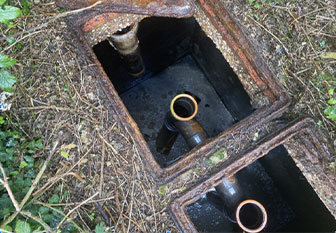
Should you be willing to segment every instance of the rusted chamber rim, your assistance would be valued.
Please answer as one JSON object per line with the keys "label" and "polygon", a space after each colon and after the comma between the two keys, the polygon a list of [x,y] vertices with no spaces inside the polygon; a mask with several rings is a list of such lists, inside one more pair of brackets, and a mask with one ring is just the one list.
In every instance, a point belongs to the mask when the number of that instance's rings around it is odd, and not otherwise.
{"label": "rusted chamber rim", "polygon": [[[211,189],[228,178],[234,175],[241,170],[263,156],[276,147],[283,144],[295,136],[301,136],[309,139],[309,143],[313,146],[314,150],[317,150],[320,155],[328,157],[328,153],[320,142],[311,126],[314,125],[314,121],[309,118],[304,118],[293,122],[273,134],[271,134],[262,139],[257,145],[245,153],[234,155],[224,162],[219,171],[214,174],[210,177],[202,180],[196,185],[190,188],[170,203],[170,213],[182,232],[198,232],[186,213],[185,208],[199,199]],[[306,158],[314,157],[313,149],[307,148],[306,153],[312,154]]]}
{"label": "rusted chamber rim", "polygon": [[167,167],[161,168],[154,158],[136,123],[130,115],[111,82],[102,67],[85,37],[82,27],[88,17],[84,14],[75,17],[71,16],[66,19],[68,25],[73,29],[73,33],[77,36],[83,51],[87,57],[91,59],[96,65],[97,78],[112,106],[116,116],[126,129],[132,136],[142,157],[145,161],[151,173],[156,180],[162,183],[166,183],[193,167],[199,158],[208,156],[214,152],[219,146],[225,146],[226,142],[224,138],[228,135],[235,134],[242,131],[248,132],[261,125],[279,116],[286,110],[290,103],[289,96],[264,61],[258,54],[240,28],[235,22],[221,2],[214,0],[209,0],[205,3],[200,0],[202,6],[212,22],[234,53],[241,61],[243,65],[252,77],[253,81],[262,91],[270,99],[271,105],[256,110],[253,114],[237,123],[214,138],[210,139],[204,144],[195,148],[186,154],[179,160]]}
{"label": "rusted chamber rim", "polygon": [[[189,17],[193,15],[194,9],[195,0],[176,0],[172,1],[160,0],[95,0],[56,0],[57,6],[65,8],[68,10],[77,10],[76,14],[73,18],[76,22],[77,26],[81,22],[86,21],[99,14],[106,13],[123,13],[143,15],[159,16],[170,17],[175,17],[179,18],[184,17]],[[85,15],[85,18],[82,17]]]}

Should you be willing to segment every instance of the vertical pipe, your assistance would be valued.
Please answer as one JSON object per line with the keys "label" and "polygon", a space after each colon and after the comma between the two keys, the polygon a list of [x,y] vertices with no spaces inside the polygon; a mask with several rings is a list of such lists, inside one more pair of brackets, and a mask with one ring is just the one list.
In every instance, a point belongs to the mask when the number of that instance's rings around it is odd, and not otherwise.
{"label": "vertical pipe", "polygon": [[115,33],[108,39],[110,43],[119,53],[125,67],[130,75],[137,77],[141,76],[144,73],[145,69],[139,46],[139,41],[137,35],[138,27],[138,23],[134,23],[129,26]]}
{"label": "vertical pipe", "polygon": [[202,143],[208,138],[207,134],[199,123],[194,118],[198,111],[198,106],[197,102],[194,97],[188,94],[179,94],[172,100],[170,106],[170,110],[167,114],[165,118],[164,123],[157,137],[156,143],[157,151],[165,154],[169,153],[178,135],[181,134],[185,140],[189,148],[191,149],[198,145]]}
{"label": "vertical pipe", "polygon": [[236,222],[235,217],[235,212],[238,205],[242,200],[243,198],[243,193],[240,186],[238,179],[237,180],[235,176],[232,176],[226,179],[218,185],[215,188],[217,192],[220,196],[224,203],[225,211],[232,222]]}

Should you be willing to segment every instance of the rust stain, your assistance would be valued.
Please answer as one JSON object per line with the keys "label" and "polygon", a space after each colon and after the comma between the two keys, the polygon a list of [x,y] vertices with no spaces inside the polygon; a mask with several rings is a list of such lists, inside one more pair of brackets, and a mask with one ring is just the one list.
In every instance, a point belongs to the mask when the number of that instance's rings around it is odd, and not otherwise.
{"label": "rust stain", "polygon": [[104,13],[102,14],[97,16],[85,22],[83,26],[83,31],[86,32],[90,31],[95,28],[98,27],[103,24],[107,21],[117,17],[121,14],[118,13]]}
{"label": "rust stain", "polygon": [[[90,10],[102,12],[106,12],[106,9],[109,9],[109,11],[121,13],[128,13],[148,15],[158,16],[177,17],[189,17],[193,15],[194,7],[194,0],[101,0],[101,4],[99,4]],[[73,10],[83,8],[92,5],[99,0],[79,0],[75,1],[61,0],[56,0],[57,5],[65,8],[69,10]]]}
{"label": "rust stain", "polygon": [[[97,2],[99,0],[74,0],[68,1],[70,0],[56,0],[56,2],[58,6],[73,10],[73,9],[77,9],[86,7],[91,5]],[[103,2],[105,1],[107,0],[103,0]]]}
{"label": "rust stain", "polygon": [[199,0],[199,2],[204,11],[209,17],[211,21],[228,44],[243,64],[245,68],[248,72],[251,77],[265,94],[269,99],[275,100],[279,98],[276,89],[282,86],[275,78],[271,81],[270,77],[275,77],[275,76],[270,69],[263,60],[258,54],[252,44],[247,38],[244,34],[242,30],[234,20],[228,11],[223,4],[216,0]]}

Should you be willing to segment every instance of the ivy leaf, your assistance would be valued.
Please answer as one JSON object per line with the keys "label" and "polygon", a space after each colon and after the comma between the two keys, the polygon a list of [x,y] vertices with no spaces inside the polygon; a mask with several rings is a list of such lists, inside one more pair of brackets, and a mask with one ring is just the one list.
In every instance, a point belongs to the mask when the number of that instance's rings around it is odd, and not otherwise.
{"label": "ivy leaf", "polygon": [[106,225],[105,227],[104,223],[101,222],[97,224],[94,231],[96,232],[94,233],[105,233]]}
{"label": "ivy leaf", "polygon": [[27,222],[21,221],[23,220],[19,220],[16,222],[15,231],[17,233],[30,233],[31,231],[30,224]]}
{"label": "ivy leaf", "polygon": [[30,8],[32,8],[32,5],[26,0],[20,0],[20,2],[23,8],[23,11],[24,15],[28,15],[30,11]]}
{"label": "ivy leaf", "polygon": [[7,68],[13,66],[17,61],[16,59],[12,59],[7,56],[8,55],[0,54],[0,68]]}
{"label": "ivy leaf", "polygon": [[324,114],[328,117],[327,118],[332,120],[336,120],[336,106],[329,106],[324,110]]}
{"label": "ivy leaf", "polygon": [[48,203],[53,204],[60,202],[59,201],[59,196],[57,194],[53,194],[52,197],[51,196],[48,200]]}
{"label": "ivy leaf", "polygon": [[48,212],[49,214],[49,208],[44,206],[41,206],[39,209],[39,213],[41,213],[43,215],[47,214]]}
{"label": "ivy leaf", "polygon": [[6,1],[7,0],[0,0],[0,5],[3,5]]}
{"label": "ivy leaf", "polygon": [[7,37],[7,41],[9,45],[13,44],[15,42],[15,38],[13,37],[9,37],[8,39]]}
{"label": "ivy leaf", "polygon": [[8,72],[3,70],[0,70],[0,89],[5,90],[11,89],[14,84],[15,84],[16,80],[15,76],[12,75]]}
{"label": "ivy leaf", "polygon": [[0,22],[3,23],[8,23],[9,20],[11,20],[15,19],[20,16],[22,12],[19,8],[12,6],[5,6],[0,8]]}
{"label": "ivy leaf", "polygon": [[[12,232],[12,227],[8,225],[4,226],[3,229],[7,231]],[[1,2],[0,1],[0,3],[1,3]]]}
{"label": "ivy leaf", "polygon": [[1,116],[0,117],[0,125],[4,124],[5,122],[4,118]]}
{"label": "ivy leaf", "polygon": [[26,161],[22,160],[19,167],[21,168],[25,168],[28,164]]}
{"label": "ivy leaf", "polygon": [[34,158],[30,156],[24,156],[25,161],[28,163],[28,167],[31,168],[34,166]]}
{"label": "ivy leaf", "polygon": [[328,102],[328,104],[332,105],[336,104],[336,99],[330,99]]}
{"label": "ivy leaf", "polygon": [[10,172],[11,175],[15,177],[16,177],[20,174],[19,173],[18,171],[14,171]]}

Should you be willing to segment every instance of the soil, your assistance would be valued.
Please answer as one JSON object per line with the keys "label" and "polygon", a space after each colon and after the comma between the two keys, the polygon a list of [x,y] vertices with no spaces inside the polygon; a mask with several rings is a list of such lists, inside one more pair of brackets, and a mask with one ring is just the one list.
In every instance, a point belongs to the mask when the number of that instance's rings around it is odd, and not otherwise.
{"label": "soil", "polygon": [[[104,221],[113,232],[179,232],[166,207],[172,199],[200,180],[201,176],[206,176],[210,174],[208,167],[199,165],[172,182],[162,186],[155,182],[145,165],[135,145],[132,137],[118,120],[112,107],[101,87],[94,69],[95,63],[83,56],[78,42],[64,21],[66,13],[61,14],[54,1],[46,1],[34,0],[34,5],[29,15],[20,19],[19,24],[13,31],[17,38],[15,43],[21,43],[23,48],[9,47],[5,39],[1,39],[2,52],[17,58],[18,62],[13,69],[19,80],[11,99],[12,105],[11,110],[7,112],[12,121],[21,122],[21,130],[27,135],[33,138],[42,138],[45,147],[44,152],[46,157],[61,130],[65,136],[47,171],[39,185],[49,182],[51,178],[63,174],[68,174],[54,184],[53,189],[47,194],[70,192],[66,200],[60,200],[67,212],[95,194],[99,195],[76,210],[72,216],[87,232],[91,232],[97,223]],[[259,7],[249,1],[223,1],[243,28],[289,93],[293,100],[288,117],[307,115],[319,122],[329,145],[336,149],[336,123],[327,119],[323,112],[328,98],[327,89],[335,85],[336,65],[335,60],[321,59],[321,53],[335,51],[336,28],[335,5],[332,0],[295,1],[290,3],[279,3],[283,1],[271,1],[259,2]],[[252,139],[255,132],[241,132],[241,142],[238,147],[227,148],[228,155],[243,151],[247,146],[254,143]],[[322,172],[335,177],[335,167],[328,167],[335,158],[335,154],[331,154]],[[271,123],[261,126],[258,130],[260,137],[272,131]],[[255,106],[263,106],[266,101],[261,95]],[[294,153],[295,143],[291,141],[288,145],[290,153]],[[259,91],[250,86],[250,95],[258,95]],[[69,153],[69,159],[65,159],[60,154],[61,150]],[[235,141],[237,135],[232,135],[227,140]],[[93,220],[88,216],[93,212],[97,217]],[[331,80],[326,79],[326,73],[330,73]],[[230,63],[237,73],[238,68]],[[135,20],[140,20],[141,16],[135,16]],[[93,40],[89,42],[93,44],[99,40]],[[74,170],[67,172],[73,165]],[[49,197],[43,196],[42,201]]]}

